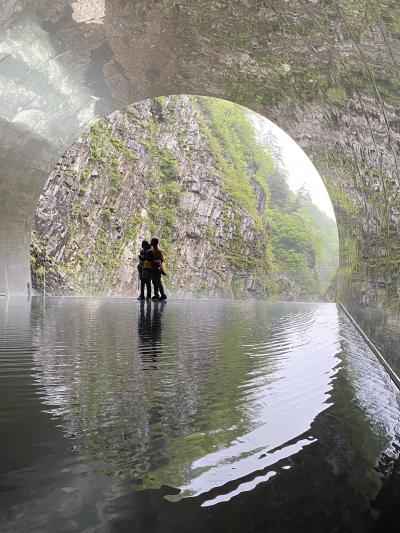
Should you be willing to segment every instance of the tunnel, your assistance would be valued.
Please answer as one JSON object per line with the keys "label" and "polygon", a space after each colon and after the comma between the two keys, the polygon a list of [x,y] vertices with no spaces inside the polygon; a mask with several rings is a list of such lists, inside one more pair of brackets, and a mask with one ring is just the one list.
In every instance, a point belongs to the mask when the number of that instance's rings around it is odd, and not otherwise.
{"label": "tunnel", "polygon": [[190,1],[168,0],[3,0],[0,21],[0,297],[27,296],[30,286],[29,246],[36,206],[44,185],[56,162],[87,127],[118,108],[161,95],[190,94],[223,98],[242,105],[270,119],[290,135],[311,159],[327,187],[335,211],[340,241],[340,264],[337,283],[337,298],[365,334],[398,385],[400,381],[400,317],[399,238],[400,196],[399,150],[400,136],[400,4],[393,0],[302,0]]}
{"label": "tunnel", "polygon": [[54,164],[84,129],[101,117],[122,106],[160,95],[177,94],[203,94],[232,100],[268,117],[290,134],[312,160],[324,180],[334,207],[340,235],[340,265],[338,296],[382,352],[393,369],[399,371],[400,362],[394,350],[398,342],[398,265],[399,172],[398,159],[399,127],[398,95],[399,33],[399,6],[394,2],[336,2],[313,1],[283,2],[127,2],[122,0],[14,2],[7,0],[1,16],[0,74],[1,78],[0,287],[0,294],[26,294],[30,283],[29,242],[35,208],[42,188]]}

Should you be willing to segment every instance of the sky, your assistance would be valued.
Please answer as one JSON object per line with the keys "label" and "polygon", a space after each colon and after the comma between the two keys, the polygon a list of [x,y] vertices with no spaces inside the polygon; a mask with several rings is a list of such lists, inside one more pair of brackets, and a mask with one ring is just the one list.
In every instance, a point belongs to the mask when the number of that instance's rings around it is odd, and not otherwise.
{"label": "sky", "polygon": [[251,113],[251,117],[256,127],[260,140],[263,138],[269,138],[271,133],[275,137],[275,141],[282,151],[282,157],[287,173],[287,183],[292,190],[296,191],[303,186],[308,190],[314,203],[331,218],[335,221],[335,216],[329,196],[324,184],[318,172],[309,158],[293,139],[273,122],[255,113]]}

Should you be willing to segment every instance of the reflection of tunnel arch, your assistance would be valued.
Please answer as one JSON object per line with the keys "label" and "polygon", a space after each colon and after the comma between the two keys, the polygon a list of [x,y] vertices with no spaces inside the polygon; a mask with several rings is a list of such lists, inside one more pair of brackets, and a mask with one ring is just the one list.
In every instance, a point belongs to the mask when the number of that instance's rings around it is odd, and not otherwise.
{"label": "reflection of tunnel arch", "polygon": [[[197,93],[230,99],[269,117],[291,135],[313,160],[328,188],[335,208],[341,239],[342,272],[339,290],[361,320],[361,305],[391,308],[397,304],[399,188],[398,163],[398,37],[400,6],[379,1],[369,4],[361,1],[324,3],[298,0],[293,2],[251,1],[178,3],[166,0],[153,4],[120,0],[42,0],[38,2],[6,0],[0,20],[2,35],[0,50],[1,123],[0,155],[0,293],[24,293],[29,279],[28,246],[34,208],[42,186],[53,164],[85,127],[99,117],[123,105],[161,94]],[[390,340],[397,342],[397,329],[390,320]],[[375,336],[380,346],[385,345],[388,335]]]}

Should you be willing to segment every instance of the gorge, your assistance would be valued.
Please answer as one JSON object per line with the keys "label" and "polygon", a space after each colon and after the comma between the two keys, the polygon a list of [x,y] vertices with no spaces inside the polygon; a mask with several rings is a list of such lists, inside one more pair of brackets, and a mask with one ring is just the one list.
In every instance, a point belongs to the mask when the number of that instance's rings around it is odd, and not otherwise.
{"label": "gorge", "polygon": [[59,162],[47,182],[38,204],[33,233],[31,258],[33,287],[41,295],[45,277],[47,294],[131,296],[137,293],[137,258],[141,240],[150,235],[159,237],[166,256],[168,293],[180,297],[269,298],[290,299],[322,299],[337,272],[338,240],[335,222],[314,206],[306,192],[294,194],[285,181],[285,170],[272,146],[259,144],[249,112],[239,106],[217,99],[183,96],[152,99],[116,112],[96,124],[75,143]]}

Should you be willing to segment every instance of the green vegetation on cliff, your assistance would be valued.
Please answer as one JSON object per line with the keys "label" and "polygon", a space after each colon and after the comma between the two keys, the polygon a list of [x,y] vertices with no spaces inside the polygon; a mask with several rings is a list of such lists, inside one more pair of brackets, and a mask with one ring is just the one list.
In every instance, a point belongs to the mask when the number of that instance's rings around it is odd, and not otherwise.
{"label": "green vegetation on cliff", "polygon": [[[269,146],[262,145],[257,141],[255,129],[245,108],[217,99],[197,98],[197,103],[206,116],[204,129],[210,150],[216,157],[217,166],[221,169],[224,185],[232,201],[252,214],[258,227],[266,229],[262,236],[264,255],[261,259],[262,266],[269,268],[271,277],[288,276],[296,281],[309,295],[322,296],[335,275],[338,267],[338,240],[336,224],[315,205],[306,191],[300,191],[296,194],[291,191],[287,184],[284,171],[277,156]],[[256,183],[266,192],[262,205],[257,205]],[[275,289],[280,294],[279,284]],[[238,252],[240,256],[240,242]]]}

